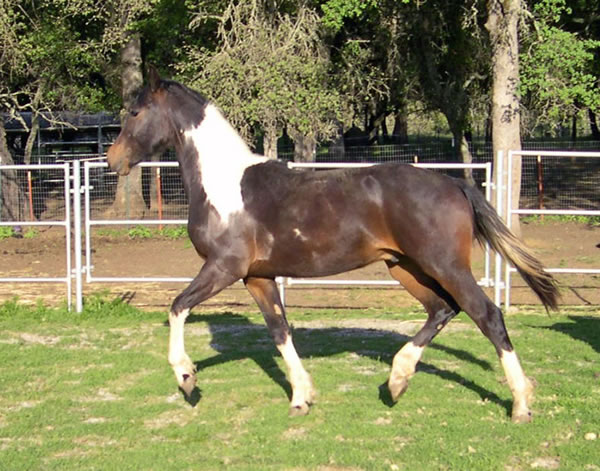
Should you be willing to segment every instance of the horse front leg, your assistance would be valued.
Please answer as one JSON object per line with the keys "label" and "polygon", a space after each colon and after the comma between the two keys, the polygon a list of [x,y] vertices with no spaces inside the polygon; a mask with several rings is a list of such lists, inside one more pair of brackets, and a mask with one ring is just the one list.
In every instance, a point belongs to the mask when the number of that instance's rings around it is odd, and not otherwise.
{"label": "horse front leg", "polygon": [[168,360],[176,377],[178,385],[189,399],[196,385],[196,369],[194,364],[186,353],[184,343],[184,326],[191,308],[213,296],[239,279],[239,277],[219,268],[216,262],[207,261],[199,273],[190,284],[173,302],[169,316],[169,323],[170,327]]}
{"label": "horse front leg", "polygon": [[290,416],[305,415],[309,412],[310,405],[314,402],[315,392],[311,378],[304,368],[292,341],[292,337],[275,281],[271,279],[249,277],[244,280],[246,287],[257,303],[263,315],[271,335],[286,364],[289,379],[292,389],[292,395],[289,412]]}

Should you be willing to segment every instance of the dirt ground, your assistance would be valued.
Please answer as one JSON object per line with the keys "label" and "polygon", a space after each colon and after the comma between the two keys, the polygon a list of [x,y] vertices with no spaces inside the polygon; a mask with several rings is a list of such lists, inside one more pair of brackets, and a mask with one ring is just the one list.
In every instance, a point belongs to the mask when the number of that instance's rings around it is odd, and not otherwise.
{"label": "dirt ground", "polygon": [[[201,263],[190,243],[186,239],[170,240],[157,237],[131,240],[125,236],[94,236],[91,260],[93,277],[126,276],[130,277],[159,276],[193,277],[199,270]],[[522,224],[522,237],[548,268],[600,268],[600,228],[576,223],[547,222]],[[0,240],[0,278],[15,277],[64,277],[66,273],[65,238],[63,229],[41,227],[33,238],[11,238]],[[294,286],[286,288],[286,303],[290,311],[323,307],[362,309],[417,305],[416,301],[403,290],[396,287],[333,287]],[[185,287],[185,283],[97,282],[84,284],[84,297],[96,292],[103,292],[110,298],[121,298],[135,306],[149,310],[167,310],[175,296]],[[22,303],[34,303],[40,300],[50,305],[60,305],[66,298],[66,283],[14,283],[0,283],[0,303],[16,296]],[[556,275],[561,283],[562,306],[600,306],[600,275]],[[255,306],[240,282],[204,303],[200,310],[256,310]],[[536,299],[516,273],[512,278],[511,305],[538,304]],[[389,280],[385,264],[376,264],[335,278]],[[479,280],[483,274],[483,252],[476,246],[473,252],[473,271]],[[493,296],[492,289],[485,289],[489,296]]]}

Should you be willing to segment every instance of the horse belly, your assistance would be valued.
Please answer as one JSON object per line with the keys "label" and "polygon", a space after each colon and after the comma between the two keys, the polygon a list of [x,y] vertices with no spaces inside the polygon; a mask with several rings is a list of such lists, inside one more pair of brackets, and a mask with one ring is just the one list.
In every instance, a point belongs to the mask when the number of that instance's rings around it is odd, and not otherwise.
{"label": "horse belly", "polygon": [[294,237],[275,241],[270,251],[268,258],[256,261],[251,268],[255,275],[268,276],[312,277],[328,276],[341,273],[365,266],[376,261],[385,259],[386,253],[380,250],[375,242],[365,238],[363,234],[356,234],[351,237],[334,237],[309,237],[296,227],[293,231]]}

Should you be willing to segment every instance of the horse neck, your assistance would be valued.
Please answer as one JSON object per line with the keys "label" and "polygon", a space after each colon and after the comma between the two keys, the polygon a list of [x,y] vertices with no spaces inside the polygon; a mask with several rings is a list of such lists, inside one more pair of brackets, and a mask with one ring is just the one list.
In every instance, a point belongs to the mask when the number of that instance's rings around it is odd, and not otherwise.
{"label": "horse neck", "polygon": [[[268,159],[253,154],[245,142],[214,105],[208,104],[204,110],[204,116],[200,123],[181,128],[181,139],[177,149],[177,154],[185,184],[187,188],[188,197],[192,196],[194,191],[206,185],[219,185],[232,178],[241,178],[241,172],[249,166],[263,162]],[[200,173],[201,179],[197,178]]]}

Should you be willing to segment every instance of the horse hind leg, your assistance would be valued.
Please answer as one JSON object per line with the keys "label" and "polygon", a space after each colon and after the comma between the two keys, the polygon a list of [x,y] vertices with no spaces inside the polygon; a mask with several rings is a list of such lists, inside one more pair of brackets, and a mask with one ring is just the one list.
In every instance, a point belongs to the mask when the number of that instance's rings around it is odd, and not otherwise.
{"label": "horse hind leg", "polygon": [[279,295],[275,281],[271,279],[257,278],[251,277],[244,280],[246,287],[257,303],[263,315],[270,333],[286,365],[289,379],[292,389],[292,395],[289,412],[291,416],[304,415],[308,414],[310,406],[314,402],[315,393],[311,377],[304,368],[292,341],[292,335],[285,315],[285,311]]}
{"label": "horse hind leg", "polygon": [[388,387],[392,398],[395,402],[407,389],[409,380],[415,373],[416,367],[422,356],[424,349],[452,318],[459,312],[459,308],[454,301],[440,286],[436,281],[424,273],[414,262],[406,258],[396,263],[389,262],[388,266],[391,276],[400,282],[406,290],[422,303],[428,315],[427,321],[418,333],[397,352],[393,359],[391,372],[388,382]]}
{"label": "horse hind leg", "polygon": [[438,278],[447,292],[451,293],[458,304],[476,324],[485,336],[492,342],[497,352],[513,397],[512,419],[513,423],[526,423],[531,421],[531,413],[529,405],[533,399],[533,386],[530,381],[525,375],[513,346],[508,335],[501,310],[489,299],[475,280],[470,270],[464,269],[452,271],[452,275]]}

